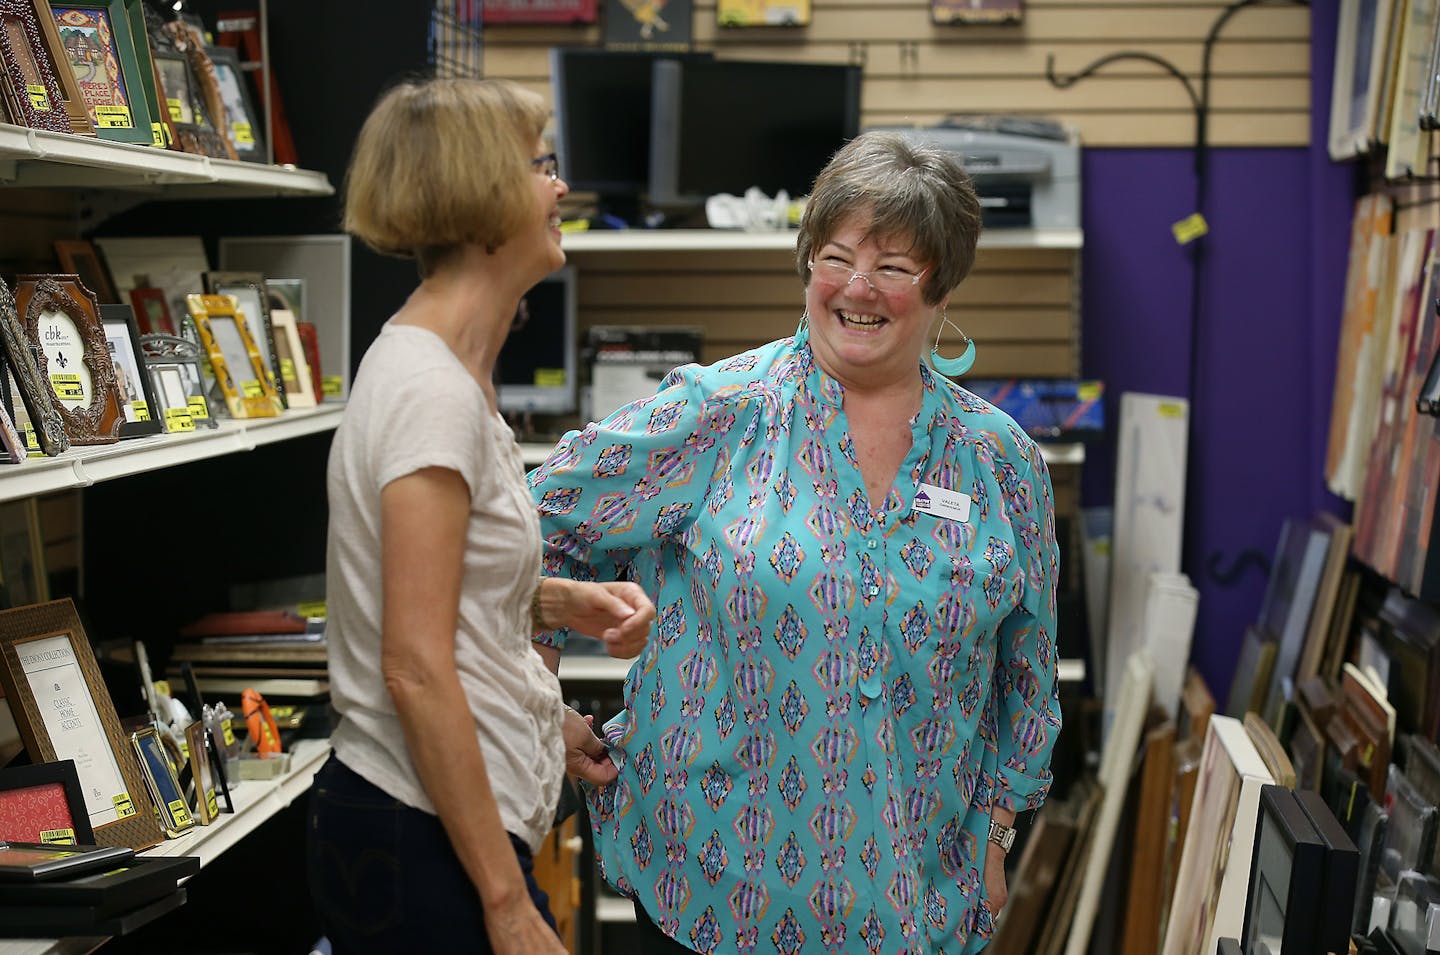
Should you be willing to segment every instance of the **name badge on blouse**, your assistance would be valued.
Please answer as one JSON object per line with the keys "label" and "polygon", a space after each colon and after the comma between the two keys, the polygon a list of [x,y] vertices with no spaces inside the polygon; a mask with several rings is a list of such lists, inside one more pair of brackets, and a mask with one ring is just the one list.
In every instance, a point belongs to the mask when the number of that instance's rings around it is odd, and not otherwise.
{"label": "name badge on blouse", "polygon": [[971,497],[962,492],[922,483],[918,488],[913,505],[913,511],[963,523],[968,520],[971,506]]}

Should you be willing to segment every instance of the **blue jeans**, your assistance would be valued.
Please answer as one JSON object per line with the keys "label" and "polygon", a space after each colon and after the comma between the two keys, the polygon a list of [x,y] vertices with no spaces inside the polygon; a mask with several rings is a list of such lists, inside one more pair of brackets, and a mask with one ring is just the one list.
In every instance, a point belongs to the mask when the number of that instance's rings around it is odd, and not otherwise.
{"label": "blue jeans", "polygon": [[[315,776],[307,826],[307,870],[314,904],[335,955],[421,951],[491,952],[480,897],[457,857],[438,817],[398,802],[339,762],[333,753]],[[510,836],[533,902],[551,927],[555,926],[546,894],[535,884],[531,853],[523,840]]]}

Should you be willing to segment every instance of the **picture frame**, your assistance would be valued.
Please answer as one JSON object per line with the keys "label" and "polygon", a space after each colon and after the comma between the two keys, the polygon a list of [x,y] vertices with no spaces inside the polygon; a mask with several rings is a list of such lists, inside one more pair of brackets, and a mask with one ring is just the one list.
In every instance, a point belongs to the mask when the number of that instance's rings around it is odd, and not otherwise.
{"label": "picture frame", "polygon": [[41,452],[52,457],[69,450],[70,440],[64,426],[64,421],[51,398],[51,391],[38,367],[19,315],[17,304],[9,287],[0,279],[0,338],[2,338],[8,368],[20,393],[21,404],[31,424],[31,431]]}
{"label": "picture frame", "polygon": [[145,370],[139,332],[134,313],[127,305],[101,305],[100,313],[117,380],[122,385],[122,410],[124,419],[119,432],[121,439],[147,436],[163,433],[165,427],[155,411],[157,407],[153,383]]}
{"label": "picture frame", "polygon": [[98,917],[105,917],[128,911],[174,892],[178,882],[199,873],[200,859],[196,856],[159,857],[133,856],[108,862],[102,870],[61,880],[6,884],[5,897],[10,904],[45,910],[62,910],[83,907]]}
{"label": "picture frame", "polygon": [[14,95],[10,100],[17,124],[31,128],[66,133],[70,132],[70,119],[65,107],[65,94],[58,79],[56,67],[45,44],[41,26],[33,3],[28,0],[0,0],[0,62]]}
{"label": "picture frame", "polygon": [[290,311],[298,322],[305,322],[305,278],[274,278],[266,277],[264,281],[270,300],[270,310],[284,309]]}
{"label": "picture frame", "polygon": [[326,376],[322,374],[321,353],[317,328],[312,322],[296,321],[297,330],[311,374],[312,386],[318,401],[323,401],[332,396],[343,401],[343,380],[336,376]]}
{"label": "picture frame", "polygon": [[40,526],[38,503],[34,497],[0,502],[0,590],[4,595],[5,606],[23,606],[47,602],[50,597],[43,542]]}
{"label": "picture frame", "polygon": [[274,331],[278,365],[285,390],[287,406],[292,409],[313,408],[320,402],[294,314],[285,309],[272,309],[270,314]]}
{"label": "picture frame", "polygon": [[163,837],[144,781],[134,760],[74,604],[68,598],[0,612],[0,679],[25,747],[33,763],[74,759],[84,795],[86,811],[96,844],[142,849],[159,843]]}
{"label": "picture frame", "polygon": [[153,726],[147,726],[130,734],[130,741],[152,800],[160,826],[168,838],[175,838],[194,828],[196,822],[189,809],[174,768],[158,733]]}
{"label": "picture frame", "polygon": [[1259,811],[1255,834],[1241,941],[1246,952],[1268,951],[1267,942],[1276,950],[1296,952],[1316,951],[1318,920],[1312,916],[1321,909],[1326,846],[1292,791],[1282,785],[1266,785],[1261,788]]}
{"label": "picture frame", "polygon": [[594,24],[598,18],[598,0],[483,0],[481,19],[482,25],[509,24],[555,24],[559,23]]}
{"label": "picture frame", "polygon": [[129,295],[138,330],[142,334],[162,334],[174,336],[179,333],[172,318],[164,290],[153,286],[131,288]]}
{"label": "picture frame", "polygon": [[1328,135],[1328,150],[1331,159],[1337,161],[1349,159],[1370,150],[1377,134],[1377,118],[1380,110],[1381,94],[1390,60],[1385,54],[1390,32],[1392,0],[1340,0]]}
{"label": "picture frame", "polygon": [[269,379],[257,344],[239,313],[234,298],[229,295],[187,295],[187,306],[200,338],[201,346],[209,358],[215,384],[232,418],[276,417],[281,411],[279,397]]}
{"label": "picture frame", "polygon": [[74,275],[29,274],[17,276],[16,305],[42,379],[49,385],[52,403],[59,412],[72,445],[109,444],[119,440],[119,429],[124,419],[120,409],[120,396],[95,298]]}
{"label": "picture frame", "polygon": [[716,21],[719,26],[728,28],[777,26],[785,27],[808,26],[812,20],[811,0],[718,0],[716,7]]}
{"label": "picture frame", "polygon": [[208,149],[219,148],[221,155],[205,152],[213,158],[239,159],[225,125],[226,112],[215,69],[201,31],[182,18],[166,23],[161,29],[162,35],[173,45],[175,52],[185,56],[191,68],[190,76],[194,85],[195,101],[202,105],[209,126],[200,125],[201,130],[207,129],[216,136],[213,142],[202,136],[198,144]]}
{"label": "picture frame", "polygon": [[133,850],[121,847],[69,846],[32,842],[0,841],[0,882],[31,882],[70,877],[101,869],[116,862],[133,857]]}
{"label": "picture frame", "polygon": [[602,41],[605,48],[612,49],[686,51],[692,46],[694,6],[693,0],[669,0],[663,5],[645,0],[605,0],[601,19]]}
{"label": "picture frame", "polygon": [[90,137],[96,136],[83,95],[68,62],[65,50],[61,41],[49,0],[31,0],[49,58],[53,65],[72,134]]}
{"label": "picture frame", "polygon": [[80,88],[97,136],[104,140],[154,146],[154,132],[131,29],[127,3],[135,0],[72,0],[52,3],[51,7],[70,68]]}
{"label": "picture frame", "polygon": [[238,54],[234,48],[211,46],[207,51],[214,67],[217,85],[225,111],[223,122],[239,160],[264,164],[268,162],[263,119],[251,98],[249,87],[245,81]]}
{"label": "picture frame", "polygon": [[78,239],[57,239],[52,244],[63,273],[76,274],[83,286],[92,292],[101,304],[111,304],[119,301],[108,273],[94,244],[88,240]]}
{"label": "picture frame", "polygon": [[201,368],[201,351],[197,344],[181,337],[151,334],[141,336],[141,346],[147,373],[151,379],[159,415],[167,433],[191,432],[200,427],[213,429],[219,426],[210,411]]}
{"label": "picture frame", "polygon": [[190,774],[194,784],[193,814],[201,825],[209,825],[218,818],[220,810],[214,777],[212,755],[207,732],[202,721],[196,720],[185,729]]}
{"label": "picture frame", "polygon": [[[24,440],[19,431],[7,408],[0,404],[0,459],[7,463],[17,464],[23,461],[28,455]],[[0,370],[2,376],[4,370]]]}
{"label": "picture frame", "polygon": [[94,845],[94,837],[85,808],[85,802],[74,760],[66,760],[0,769],[0,841],[26,842],[56,845]]}
{"label": "picture frame", "polygon": [[259,280],[222,278],[211,280],[211,294],[233,297],[249,331],[257,346],[271,385],[275,388],[283,409],[288,407],[287,394],[280,371],[276,336],[268,296],[263,285],[263,276]]}
{"label": "picture frame", "polygon": [[192,71],[189,58],[171,48],[163,50],[155,48],[152,53],[158,97],[164,102],[167,117],[176,137],[176,148],[189,153],[224,159],[232,158],[230,149],[210,118]]}
{"label": "picture frame", "polygon": [[159,85],[153,63],[153,54],[145,17],[144,0],[123,0],[137,67],[137,76],[149,113],[153,147],[174,150],[179,149],[176,133],[159,92]]}

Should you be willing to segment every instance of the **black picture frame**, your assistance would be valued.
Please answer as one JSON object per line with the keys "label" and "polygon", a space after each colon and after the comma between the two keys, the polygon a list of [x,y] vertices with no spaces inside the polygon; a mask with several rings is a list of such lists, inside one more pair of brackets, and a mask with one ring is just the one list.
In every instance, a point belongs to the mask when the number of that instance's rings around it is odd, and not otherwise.
{"label": "black picture frame", "polygon": [[1315,952],[1316,920],[1309,916],[1316,911],[1322,894],[1325,845],[1291,790],[1274,784],[1262,786],[1253,850],[1250,881],[1241,940],[1243,951],[1262,951],[1261,940],[1280,940],[1280,950],[1294,952]]}
{"label": "black picture frame", "polygon": [[[0,769],[0,818],[10,818],[6,810],[9,799],[17,794],[43,787],[60,786],[69,815],[68,826],[72,833],[72,844],[84,846],[94,845],[94,834],[89,820],[84,797],[74,760],[68,759]],[[65,843],[44,838],[41,831],[37,831],[34,837],[14,837],[22,841],[42,842],[53,845]],[[7,830],[0,833],[0,839],[9,835],[8,826],[13,823],[6,822]]]}
{"label": "black picture frame", "polygon": [[0,882],[34,882],[59,878],[67,878],[95,871],[133,857],[134,851],[128,847],[73,846],[26,842],[0,841]]}
{"label": "black picture frame", "polygon": [[[128,407],[121,408],[124,419],[119,432],[122,439],[162,434],[164,429],[154,391],[153,382],[146,366],[134,310],[127,304],[101,304],[99,311],[118,379],[122,380],[128,397]],[[121,327],[129,343],[130,355],[128,359],[119,353],[115,344]],[[137,412],[133,404],[139,400],[145,407],[143,421],[138,414],[132,421],[132,412]],[[112,338],[112,330],[117,333],[117,338]],[[138,397],[134,392],[137,387],[140,393]]]}
{"label": "black picture frame", "polygon": [[1317,833],[1325,843],[1325,858],[1322,879],[1322,893],[1317,910],[1316,940],[1319,951],[1340,952],[1348,948],[1359,866],[1359,850],[1318,791],[1300,789],[1295,792],[1296,799]]}
{"label": "black picture frame", "polygon": [[98,917],[128,910],[173,892],[179,881],[198,874],[201,860],[195,856],[158,857],[135,856],[106,866],[103,870],[63,880],[6,885],[5,904],[52,908],[85,907],[93,909]]}
{"label": "black picture frame", "polygon": [[216,72],[216,80],[227,115],[224,119],[225,127],[238,158],[245,161],[266,164],[268,155],[265,138],[263,118],[251,98],[250,89],[235,48],[211,46],[207,49]]}

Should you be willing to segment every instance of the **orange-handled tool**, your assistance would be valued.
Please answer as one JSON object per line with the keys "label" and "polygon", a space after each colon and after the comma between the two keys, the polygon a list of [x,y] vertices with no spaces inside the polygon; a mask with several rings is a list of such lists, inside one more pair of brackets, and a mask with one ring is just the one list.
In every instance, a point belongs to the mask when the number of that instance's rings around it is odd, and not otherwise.
{"label": "orange-handled tool", "polygon": [[255,744],[257,753],[263,756],[281,753],[281,747],[278,727],[268,704],[260,693],[252,688],[247,688],[241,693],[242,713],[246,721],[249,737]]}

